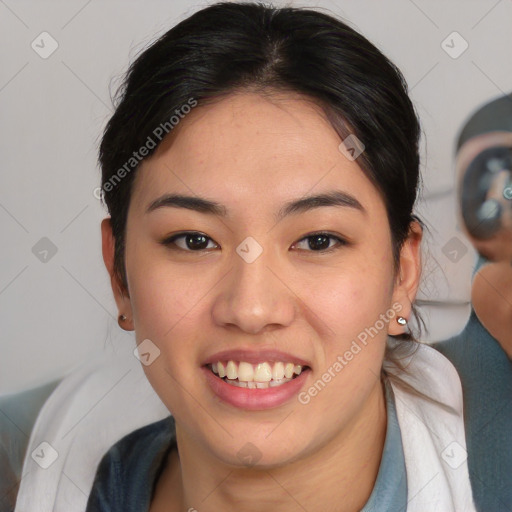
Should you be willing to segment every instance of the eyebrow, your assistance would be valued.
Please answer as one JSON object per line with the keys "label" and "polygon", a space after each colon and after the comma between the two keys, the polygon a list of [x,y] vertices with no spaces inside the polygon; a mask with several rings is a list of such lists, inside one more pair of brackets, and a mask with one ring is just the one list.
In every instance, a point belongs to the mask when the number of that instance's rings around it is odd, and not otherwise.
{"label": "eyebrow", "polygon": [[[285,203],[279,210],[276,215],[276,221],[280,221],[285,217],[294,214],[303,213],[319,207],[346,207],[354,209],[366,214],[366,210],[356,198],[344,191],[335,190],[329,192],[305,197]],[[228,210],[224,205],[201,197],[178,194],[166,194],[151,202],[147,208],[145,213],[149,213],[158,209],[166,207],[182,208],[196,211],[202,213],[223,217],[228,217]]]}

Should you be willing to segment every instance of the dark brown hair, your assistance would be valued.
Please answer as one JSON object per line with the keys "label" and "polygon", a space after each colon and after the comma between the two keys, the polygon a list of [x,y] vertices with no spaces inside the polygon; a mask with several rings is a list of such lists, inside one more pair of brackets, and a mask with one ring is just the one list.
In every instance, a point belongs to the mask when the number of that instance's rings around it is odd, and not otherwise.
{"label": "dark brown hair", "polygon": [[[115,244],[115,272],[128,294],[124,260],[126,224],[136,166],[113,184],[113,179],[133,156],[133,152],[144,145],[158,127],[163,126],[193,99],[199,106],[235,91],[291,91],[308,97],[320,106],[342,139],[353,133],[364,144],[365,150],[357,159],[358,164],[380,193],[386,206],[392,237],[395,269],[399,262],[400,248],[408,236],[411,220],[417,220],[413,213],[419,181],[419,148],[420,127],[416,113],[408,94],[406,82],[399,69],[363,36],[345,23],[330,15],[304,8],[278,8],[260,3],[220,2],[200,10],[168,31],[141,53],[130,67],[118,92],[115,111],[105,129],[99,152],[102,175],[102,195],[110,213]],[[154,146],[144,158],[154,153]]]}

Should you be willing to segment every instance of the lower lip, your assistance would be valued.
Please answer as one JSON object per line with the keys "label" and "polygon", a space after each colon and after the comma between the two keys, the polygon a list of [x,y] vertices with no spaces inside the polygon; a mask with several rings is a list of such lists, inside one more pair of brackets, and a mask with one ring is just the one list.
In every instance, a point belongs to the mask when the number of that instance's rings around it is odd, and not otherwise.
{"label": "lower lip", "polygon": [[222,379],[217,376],[207,367],[201,367],[204,373],[207,381],[214,393],[222,400],[233,406],[248,410],[262,410],[280,406],[288,401],[300,391],[311,369],[304,370],[300,375],[288,382],[279,386],[262,389],[251,389],[238,387],[227,383]]}

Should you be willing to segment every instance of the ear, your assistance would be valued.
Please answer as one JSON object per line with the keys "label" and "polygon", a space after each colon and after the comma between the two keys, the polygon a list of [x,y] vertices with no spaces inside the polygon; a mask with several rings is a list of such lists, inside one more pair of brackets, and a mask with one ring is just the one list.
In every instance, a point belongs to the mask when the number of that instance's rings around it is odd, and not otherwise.
{"label": "ear", "polygon": [[130,299],[128,293],[118,277],[114,272],[115,239],[112,232],[111,218],[106,218],[101,221],[102,245],[102,252],[104,262],[111,279],[111,285],[112,289],[119,313],[126,316],[126,320],[119,323],[122,328],[127,331],[134,330],[133,323],[133,318]]}
{"label": "ear", "polygon": [[[398,316],[404,317],[409,322],[412,311],[412,305],[415,299],[419,286],[421,271],[421,243],[423,231],[421,226],[417,220],[410,222],[409,232],[408,236],[402,246],[400,253],[399,270],[396,277],[392,298],[392,304],[399,304],[401,308],[393,306]],[[393,335],[403,334],[407,330],[407,326],[402,326],[395,320],[389,323],[388,334]]]}

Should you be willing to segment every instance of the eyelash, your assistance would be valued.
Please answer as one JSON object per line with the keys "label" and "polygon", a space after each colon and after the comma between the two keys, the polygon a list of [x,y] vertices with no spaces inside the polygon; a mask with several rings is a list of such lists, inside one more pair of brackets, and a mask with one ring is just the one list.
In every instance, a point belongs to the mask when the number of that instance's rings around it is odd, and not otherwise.
{"label": "eyelash", "polygon": [[[312,250],[306,250],[306,252],[321,253],[323,254],[332,252],[344,246],[348,245],[347,241],[339,236],[326,232],[321,231],[311,233],[305,236],[292,245],[317,236],[323,236],[337,241],[339,245],[337,245],[316,251]],[[186,249],[176,246],[175,241],[181,238],[183,238],[189,235],[200,235],[207,239],[212,241],[212,239],[203,233],[194,231],[187,232],[181,232],[161,241],[162,245],[168,247],[172,250],[180,250],[184,252],[199,253],[209,250],[205,249],[194,250]]]}

